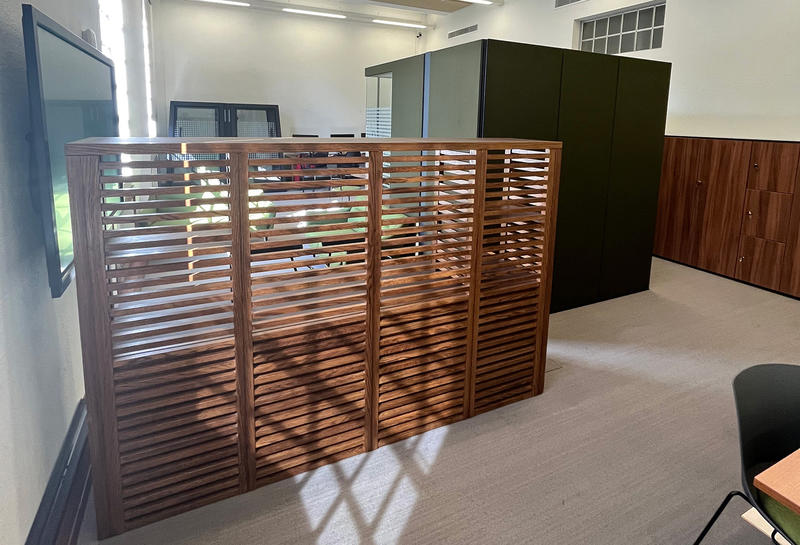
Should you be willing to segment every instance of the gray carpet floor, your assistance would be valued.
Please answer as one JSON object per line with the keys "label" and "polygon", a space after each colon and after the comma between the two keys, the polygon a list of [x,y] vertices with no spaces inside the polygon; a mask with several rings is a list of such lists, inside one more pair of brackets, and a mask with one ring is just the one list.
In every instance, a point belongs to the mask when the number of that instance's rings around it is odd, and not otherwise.
{"label": "gray carpet floor", "polygon": [[[800,302],[662,260],[654,259],[651,291],[552,315],[545,394],[234,498],[103,541],[104,545],[349,544],[608,544],[690,544],[726,492],[739,484],[737,431],[730,383],[737,372],[753,364],[765,362],[800,362]],[[770,541],[738,519],[746,506],[734,502],[704,544],[766,544]],[[81,545],[96,543],[91,505],[82,529]]]}

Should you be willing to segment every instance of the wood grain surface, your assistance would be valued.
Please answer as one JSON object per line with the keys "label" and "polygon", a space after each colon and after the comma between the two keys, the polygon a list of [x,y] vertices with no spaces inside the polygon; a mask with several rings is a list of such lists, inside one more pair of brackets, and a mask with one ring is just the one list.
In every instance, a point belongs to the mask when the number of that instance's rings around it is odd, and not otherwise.
{"label": "wood grain surface", "polygon": [[792,454],[755,476],[754,483],[757,488],[796,513],[800,516],[800,449]]}

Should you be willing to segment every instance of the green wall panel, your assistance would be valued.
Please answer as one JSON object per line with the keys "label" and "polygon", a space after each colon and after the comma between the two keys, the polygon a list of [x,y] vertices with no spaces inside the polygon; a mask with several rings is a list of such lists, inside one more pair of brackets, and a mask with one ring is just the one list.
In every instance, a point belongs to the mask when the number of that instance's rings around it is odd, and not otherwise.
{"label": "green wall panel", "polygon": [[649,283],[657,206],[671,64],[628,58],[620,58],[610,176],[605,224],[605,239],[601,280],[601,299],[608,299],[648,289]]}
{"label": "green wall panel", "polygon": [[486,54],[486,70],[484,100],[483,137],[506,137],[557,140],[563,50],[549,47],[494,40],[488,40]]}
{"label": "green wall panel", "polygon": [[599,299],[606,208],[619,58],[612,56],[565,50],[562,77],[558,140],[563,142],[563,159],[560,184],[551,312],[593,303]]}
{"label": "green wall panel", "polygon": [[429,53],[430,55],[428,137],[476,137],[478,128],[479,104],[481,85],[482,41],[477,41]]}
{"label": "green wall panel", "polygon": [[367,68],[365,72],[365,76],[370,76],[388,73],[392,73],[392,108],[391,131],[392,137],[410,137],[414,138],[422,136],[423,96],[424,74],[424,55],[415,56]]}

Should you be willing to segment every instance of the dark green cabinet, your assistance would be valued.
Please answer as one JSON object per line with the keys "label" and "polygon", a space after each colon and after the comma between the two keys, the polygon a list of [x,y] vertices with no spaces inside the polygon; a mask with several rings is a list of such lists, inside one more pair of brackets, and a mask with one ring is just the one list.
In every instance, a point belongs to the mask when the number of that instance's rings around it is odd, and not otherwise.
{"label": "dark green cabinet", "polygon": [[494,40],[481,40],[425,54],[417,76],[423,77],[422,106],[422,135],[436,137],[510,137],[563,141],[563,149],[553,279],[551,311],[560,311],[648,289],[653,244],[671,64],[666,63]]}
{"label": "dark green cabinet", "polygon": [[558,128],[563,50],[554,48],[494,40],[486,40],[484,44],[486,58],[483,100],[484,114],[482,121],[482,136],[488,137],[502,134],[506,137],[528,138],[533,127],[539,139],[556,140],[558,136]]}
{"label": "dark green cabinet", "polygon": [[600,300],[600,277],[602,268],[606,210],[614,121],[614,108],[616,92],[618,59],[608,55],[597,55],[576,51],[565,51],[563,60],[560,108],[557,138],[564,143],[564,155],[558,205],[557,239],[554,262],[552,301],[551,307],[553,311],[585,305]]}
{"label": "dark green cabinet", "polygon": [[663,150],[664,133],[670,72],[669,65],[631,58],[620,58],[608,194],[606,212],[602,271],[600,281],[600,300],[622,296],[648,289],[654,241]]}

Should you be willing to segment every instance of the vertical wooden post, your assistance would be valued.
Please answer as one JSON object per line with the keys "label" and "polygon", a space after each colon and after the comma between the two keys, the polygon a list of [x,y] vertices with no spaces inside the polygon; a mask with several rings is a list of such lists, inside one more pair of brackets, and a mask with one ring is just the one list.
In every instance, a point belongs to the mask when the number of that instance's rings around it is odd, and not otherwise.
{"label": "vertical wooden post", "polygon": [[67,156],[67,163],[79,317],[89,429],[89,440],[96,511],[98,537],[102,539],[123,532],[125,528],[122,505],[119,447],[116,420],[116,406],[113,371],[113,353],[108,285],[105,275],[105,255],[101,206],[102,202],[99,163],[99,156]]}
{"label": "vertical wooden post", "polygon": [[473,220],[470,274],[470,283],[468,304],[466,362],[464,397],[464,417],[469,418],[475,415],[475,384],[477,368],[478,328],[480,309],[480,293],[482,266],[483,232],[486,194],[487,158],[487,149],[477,150],[475,165],[475,189],[473,195]]}
{"label": "vertical wooden post", "polygon": [[231,254],[232,258],[231,275],[233,290],[235,347],[237,386],[240,490],[243,492],[255,488],[255,439],[252,317],[252,298],[250,264],[250,241],[248,189],[249,181],[248,153],[231,153],[230,158],[230,201],[232,240]]}
{"label": "vertical wooden post", "polygon": [[366,356],[365,379],[365,450],[374,450],[378,445],[378,412],[379,382],[380,332],[381,245],[383,155],[381,151],[370,151],[369,160],[367,217],[368,225],[367,229],[366,288],[367,302],[366,311],[367,317],[365,347]]}
{"label": "vertical wooden post", "polygon": [[546,367],[546,359],[551,295],[553,263],[555,243],[558,197],[562,148],[550,149],[550,159],[547,178],[547,187],[544,246],[543,252],[542,278],[540,288],[537,327],[537,336],[533,383],[533,395],[538,395],[543,392]]}

